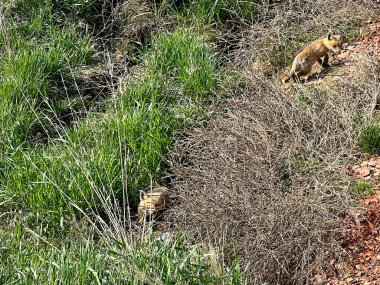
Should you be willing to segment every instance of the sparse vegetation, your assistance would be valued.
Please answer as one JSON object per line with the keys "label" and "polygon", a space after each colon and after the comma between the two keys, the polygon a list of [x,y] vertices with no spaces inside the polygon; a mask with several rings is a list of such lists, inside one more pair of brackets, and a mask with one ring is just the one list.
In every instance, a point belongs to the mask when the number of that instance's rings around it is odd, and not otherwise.
{"label": "sparse vegetation", "polygon": [[359,147],[365,152],[376,154],[380,153],[380,126],[376,123],[372,123],[364,129],[359,140]]}
{"label": "sparse vegetation", "polygon": [[359,181],[355,183],[354,183],[351,188],[353,194],[358,196],[361,197],[365,197],[374,193],[373,189],[373,185],[369,182],[363,181]]}
{"label": "sparse vegetation", "polygon": [[340,34],[344,36],[344,39],[346,43],[350,44],[352,43],[358,38],[359,34],[359,30],[362,24],[359,20],[350,21],[346,20],[342,20],[342,21],[338,23],[336,28],[339,32]]}
{"label": "sparse vegetation", "polygon": [[219,1],[203,0],[195,0],[183,5],[189,8],[185,9],[185,14],[186,14],[202,21],[204,20],[207,24],[227,24],[230,22],[235,24],[241,21],[251,23],[256,19],[259,14],[261,6],[259,5],[267,2],[262,0],[245,1],[239,0],[223,0]]}

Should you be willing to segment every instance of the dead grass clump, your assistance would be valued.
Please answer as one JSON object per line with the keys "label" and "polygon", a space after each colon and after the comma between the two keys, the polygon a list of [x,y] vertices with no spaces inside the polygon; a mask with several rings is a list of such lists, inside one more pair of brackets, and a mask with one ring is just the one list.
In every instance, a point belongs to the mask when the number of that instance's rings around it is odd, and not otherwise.
{"label": "dead grass clump", "polygon": [[363,73],[358,72],[354,77],[337,83],[333,92],[320,86],[313,87],[299,86],[290,94],[285,94],[274,82],[264,79],[254,78],[247,79],[246,89],[240,91],[243,95],[239,98],[226,100],[218,107],[219,113],[206,127],[192,130],[184,141],[178,142],[172,156],[172,173],[176,178],[171,194],[179,201],[166,213],[167,220],[182,227],[185,231],[196,239],[219,246],[223,243],[231,254],[235,251],[244,265],[249,265],[248,270],[251,281],[285,284],[302,284],[309,283],[314,270],[328,270],[326,259],[333,254],[342,254],[335,234],[341,230],[341,220],[352,203],[349,188],[350,181],[346,174],[346,166],[357,159],[350,153],[357,142],[358,128],[355,122],[358,115],[365,117],[373,112],[379,81],[377,76],[367,76],[365,80]]}
{"label": "dead grass clump", "polygon": [[167,15],[162,15],[166,8],[165,4],[156,4],[149,1],[141,0],[126,0],[119,6],[118,17],[120,28],[120,32],[119,37],[116,43],[116,48],[114,54],[114,61],[121,64],[127,60],[125,56],[127,54],[135,53],[145,45],[147,44],[152,34],[172,24],[172,19]]}

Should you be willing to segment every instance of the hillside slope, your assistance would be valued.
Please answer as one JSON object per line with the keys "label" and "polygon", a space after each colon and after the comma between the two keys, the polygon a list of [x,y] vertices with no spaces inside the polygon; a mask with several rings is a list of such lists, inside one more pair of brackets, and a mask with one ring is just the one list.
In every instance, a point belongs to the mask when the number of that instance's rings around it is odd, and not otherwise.
{"label": "hillside slope", "polygon": [[[315,1],[292,6],[284,3],[269,11],[268,18],[248,28],[238,50],[231,54],[232,66],[236,69],[245,71],[233,85],[231,95],[215,106],[213,114],[207,125],[190,130],[185,139],[178,142],[172,154],[173,166],[170,171],[176,178],[172,192],[179,201],[167,213],[168,222],[180,225],[194,238],[212,244],[216,247],[224,245],[226,257],[236,252],[243,264],[248,266],[250,282],[265,282],[269,284],[320,284],[327,280],[315,278],[315,274],[330,276],[339,272],[330,259],[350,258],[341,242],[341,236],[347,229],[344,219],[356,206],[355,183],[347,174],[346,165],[358,163],[358,158],[367,151],[360,142],[365,139],[368,126],[378,123],[379,70],[378,41],[376,35],[378,3],[370,1],[335,1]],[[296,50],[311,40],[327,34],[329,30],[345,36],[348,49],[334,59],[330,57],[331,67],[323,71],[317,68],[304,84],[292,84],[283,86],[280,80],[285,69],[289,67]],[[370,145],[379,139],[377,130],[369,140]],[[374,285],[380,279],[374,274]]]}
{"label": "hillside slope", "polygon": [[[367,193],[368,185],[357,184],[346,172],[346,166],[357,163],[366,152],[379,153],[380,130],[378,117],[379,69],[378,53],[367,54],[373,46],[364,39],[378,23],[380,10],[377,1],[297,0],[272,1],[198,0],[189,1],[105,0],[3,0],[0,5],[0,123],[0,284],[310,284],[330,279],[345,280],[343,271],[333,275],[340,260],[349,260],[341,240],[350,212]],[[314,39],[330,32],[344,35],[351,51],[336,58],[331,67],[320,74],[318,69],[305,84],[283,86],[280,81],[298,50]],[[171,198],[160,220],[139,222],[136,214],[141,191],[149,192],[157,186],[167,186]]]}

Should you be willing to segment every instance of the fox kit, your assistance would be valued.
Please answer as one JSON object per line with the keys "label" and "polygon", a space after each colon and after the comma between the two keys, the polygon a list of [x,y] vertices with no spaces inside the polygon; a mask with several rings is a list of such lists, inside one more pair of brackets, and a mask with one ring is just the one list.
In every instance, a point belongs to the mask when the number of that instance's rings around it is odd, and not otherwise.
{"label": "fox kit", "polygon": [[163,187],[157,187],[152,190],[152,192],[148,192],[140,191],[140,202],[138,206],[138,211],[139,223],[143,224],[147,219],[152,220],[158,216],[160,211],[164,208],[166,204],[168,199],[167,194],[167,188]]}
{"label": "fox kit", "polygon": [[294,81],[299,83],[299,79],[301,76],[305,76],[309,74],[311,70],[313,65],[317,62],[323,67],[328,67],[328,52],[339,53],[342,49],[342,40],[341,36],[336,36],[329,34],[326,38],[316,40],[311,43],[300,52],[295,58],[293,62],[292,67],[288,76],[284,80],[284,82],[288,82],[292,78]]}

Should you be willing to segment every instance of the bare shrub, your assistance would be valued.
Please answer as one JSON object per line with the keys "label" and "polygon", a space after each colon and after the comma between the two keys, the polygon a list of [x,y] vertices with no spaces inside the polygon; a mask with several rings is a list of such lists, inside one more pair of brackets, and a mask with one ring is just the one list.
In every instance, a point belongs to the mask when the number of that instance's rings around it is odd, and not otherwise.
{"label": "bare shrub", "polygon": [[182,227],[185,231],[196,239],[219,245],[224,244],[231,254],[235,249],[243,265],[248,265],[251,281],[285,284],[300,284],[309,283],[314,270],[327,270],[326,261],[332,254],[341,254],[336,233],[342,230],[340,222],[353,202],[348,192],[350,182],[345,169],[347,164],[356,160],[354,153],[359,128],[355,123],[358,117],[367,117],[374,111],[379,82],[375,68],[363,65],[362,72],[358,72],[352,77],[335,82],[334,87],[309,86],[297,86],[290,92],[285,92],[271,81],[255,77],[240,90],[241,98],[227,99],[219,106],[216,117],[210,121],[208,127],[200,127],[189,132],[186,139],[178,142],[172,154],[172,173],[176,178],[172,194],[178,201],[167,213],[167,220]]}

